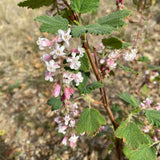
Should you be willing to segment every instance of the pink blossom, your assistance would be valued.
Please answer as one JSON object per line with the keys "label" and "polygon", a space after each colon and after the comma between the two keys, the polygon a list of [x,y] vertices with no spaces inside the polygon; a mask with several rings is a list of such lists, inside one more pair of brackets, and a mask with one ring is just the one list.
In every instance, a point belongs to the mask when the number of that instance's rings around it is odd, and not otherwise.
{"label": "pink blossom", "polygon": [[157,103],[157,106],[155,107],[158,112],[160,109],[160,103]]}
{"label": "pink blossom", "polygon": [[70,120],[71,119],[69,115],[65,115],[64,119],[65,123],[65,125],[69,125],[68,124]]}
{"label": "pink blossom", "polygon": [[59,125],[58,132],[61,133],[65,134],[66,133],[65,129],[66,131],[67,127],[66,125]]}
{"label": "pink blossom", "polygon": [[70,147],[74,148],[76,145],[76,143],[79,137],[77,136],[73,133],[72,134],[72,135],[69,139],[70,143]]}
{"label": "pink blossom", "polygon": [[58,116],[60,117],[57,117],[54,119],[57,124],[58,122],[58,124],[62,122],[62,117]]}
{"label": "pink blossom", "polygon": [[64,87],[64,92],[65,98],[69,100],[70,98],[70,92],[68,87]]}
{"label": "pink blossom", "polygon": [[53,92],[54,97],[58,97],[60,93],[61,86],[62,85],[58,82],[55,87],[54,94]]}
{"label": "pink blossom", "polygon": [[68,136],[65,136],[62,141],[62,144],[66,146],[67,144]]}
{"label": "pink blossom", "polygon": [[39,38],[37,41],[37,45],[39,45],[39,49],[41,50],[45,50],[43,49],[48,46],[48,47],[52,45],[52,42],[50,41],[46,38]]}
{"label": "pink blossom", "polygon": [[54,60],[50,60],[49,62],[46,61],[47,70],[50,72],[55,72],[57,68],[61,68],[60,67]]}
{"label": "pink blossom", "polygon": [[105,63],[105,59],[100,59],[100,64],[104,64]]}
{"label": "pink blossom", "polygon": [[104,43],[100,43],[98,46],[97,51],[98,53],[102,53],[105,48],[106,47],[102,44]]}
{"label": "pink blossom", "polygon": [[156,143],[158,140],[158,139],[155,135],[153,138]]}
{"label": "pink blossom", "polygon": [[74,90],[70,87],[69,86],[69,90],[72,95],[74,92]]}
{"label": "pink blossom", "polygon": [[146,125],[144,129],[142,130],[147,133],[149,132],[149,125]]}
{"label": "pink blossom", "polygon": [[116,68],[117,65],[114,60],[110,59],[108,59],[107,62],[107,64],[111,70],[115,68]]}
{"label": "pink blossom", "polygon": [[76,73],[78,74],[72,74],[72,76],[75,82],[76,82],[76,86],[80,85],[78,84],[82,82],[83,82],[83,78],[81,72]]}
{"label": "pink blossom", "polygon": [[54,76],[54,72],[52,72],[46,71],[45,75],[45,79],[46,81],[50,80],[48,81],[53,82],[53,77],[51,76]]}
{"label": "pink blossom", "polygon": [[72,49],[71,52],[80,53],[78,50],[79,49]]}
{"label": "pink blossom", "polygon": [[52,58],[52,56],[48,54],[43,54],[43,57],[42,55],[41,60],[45,62],[46,61],[50,61]]}
{"label": "pink blossom", "polygon": [[70,120],[70,125],[68,126],[72,127],[75,127],[75,120],[73,119]]}
{"label": "pink blossom", "polygon": [[146,105],[144,103],[140,103],[141,108],[144,109],[146,108]]}

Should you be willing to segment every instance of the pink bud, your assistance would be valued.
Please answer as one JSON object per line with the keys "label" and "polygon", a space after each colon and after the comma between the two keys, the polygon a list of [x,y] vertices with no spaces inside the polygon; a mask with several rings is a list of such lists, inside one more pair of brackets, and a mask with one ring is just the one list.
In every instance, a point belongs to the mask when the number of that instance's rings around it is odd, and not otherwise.
{"label": "pink bud", "polygon": [[68,137],[66,136],[65,136],[62,141],[62,144],[66,146],[67,144]]}
{"label": "pink bud", "polygon": [[41,58],[42,61],[50,61],[52,58],[52,56],[48,54],[44,54]]}
{"label": "pink bud", "polygon": [[79,49],[72,49],[71,52],[80,53],[78,50]]}
{"label": "pink bud", "polygon": [[69,100],[70,98],[70,92],[68,88],[66,86],[64,89],[65,98]]}
{"label": "pink bud", "polygon": [[55,96],[53,97],[58,97],[60,93],[61,85],[60,83],[57,83],[53,94]]}
{"label": "pink bud", "polygon": [[74,92],[74,91],[70,86],[69,90],[72,95]]}
{"label": "pink bud", "polygon": [[121,0],[121,4],[124,4],[124,2],[125,1]]}
{"label": "pink bud", "polygon": [[153,138],[156,143],[158,140],[158,139],[155,135]]}

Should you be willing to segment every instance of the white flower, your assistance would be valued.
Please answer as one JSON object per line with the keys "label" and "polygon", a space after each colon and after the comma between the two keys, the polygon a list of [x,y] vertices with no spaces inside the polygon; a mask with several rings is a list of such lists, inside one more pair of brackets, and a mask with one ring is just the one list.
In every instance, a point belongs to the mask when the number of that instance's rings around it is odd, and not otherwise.
{"label": "white flower", "polygon": [[67,142],[68,138],[69,137],[65,136],[62,141],[63,146],[64,145],[67,145]]}
{"label": "white flower", "polygon": [[124,56],[124,59],[127,61],[133,61],[136,57],[137,50],[136,49],[132,49],[130,54],[128,51]]}
{"label": "white flower", "polygon": [[113,61],[115,60],[109,59],[107,60],[107,64],[109,67],[111,71],[113,69],[116,68],[117,65],[118,64]]}
{"label": "white flower", "polygon": [[68,58],[67,61],[68,62],[70,62],[70,68],[73,69],[77,70],[81,65],[81,63],[82,62],[78,61],[80,57],[75,55],[77,54],[74,52],[72,54],[72,58]]}
{"label": "white flower", "polygon": [[85,55],[82,53],[85,53],[85,49],[83,48],[81,48],[83,47],[79,45],[78,48],[79,53],[79,57],[83,57]]}
{"label": "white flower", "polygon": [[76,82],[76,86],[80,85],[78,84],[82,82],[83,82],[83,78],[81,72],[76,73],[78,74],[72,74],[72,76],[75,82]]}
{"label": "white flower", "polygon": [[42,58],[41,56],[41,61],[45,62],[46,61],[50,61],[52,58],[52,56],[48,54],[43,54]]}
{"label": "white flower", "polygon": [[59,41],[60,42],[64,41],[67,46],[69,46],[69,40],[71,37],[70,33],[71,31],[70,27],[67,31],[68,32],[66,32],[62,30],[58,30],[59,36],[58,42]]}
{"label": "white flower", "polygon": [[51,77],[55,75],[54,74],[53,72],[46,71],[45,78],[46,82],[47,81],[53,82],[53,77]]}
{"label": "white flower", "polygon": [[102,44],[104,43],[100,43],[98,46],[97,52],[100,53],[102,53],[105,48],[106,47]]}
{"label": "white flower", "polygon": [[68,72],[64,72],[63,75],[63,83],[67,84],[68,86],[73,79],[72,74],[73,73]]}
{"label": "white flower", "polygon": [[58,116],[60,117],[57,117],[54,119],[57,124],[58,122],[58,124],[62,122],[62,117]]}
{"label": "white flower", "polygon": [[70,121],[70,125],[68,126],[72,127],[75,127],[75,120],[73,119],[71,120]]}
{"label": "white flower", "polygon": [[38,37],[40,38],[37,40],[37,45],[39,45],[39,49],[42,50],[44,50],[44,46],[45,47],[49,46],[48,47],[52,44],[51,43],[47,38],[42,38]]}
{"label": "white flower", "polygon": [[110,52],[108,56],[109,59],[114,59],[118,58],[119,54],[119,50],[114,50]]}
{"label": "white flower", "polygon": [[61,68],[60,67],[54,60],[50,60],[49,62],[46,62],[47,68],[48,71],[51,72],[55,72],[57,68]]}
{"label": "white flower", "polygon": [[62,46],[61,47],[57,44],[56,44],[55,48],[56,49],[49,54],[53,55],[54,60],[55,59],[59,56],[64,56],[66,54],[63,52],[65,48],[66,47]]}
{"label": "white flower", "polygon": [[69,125],[68,124],[70,120],[71,119],[69,115],[65,115],[64,119],[65,123],[65,125]]}
{"label": "white flower", "polygon": [[65,134],[67,132],[65,131],[67,128],[67,126],[63,125],[59,125],[58,132],[61,133]]}
{"label": "white flower", "polygon": [[73,135],[69,138],[70,143],[70,147],[74,147],[75,146],[77,141],[79,137],[79,136],[74,135],[76,134],[71,134]]}

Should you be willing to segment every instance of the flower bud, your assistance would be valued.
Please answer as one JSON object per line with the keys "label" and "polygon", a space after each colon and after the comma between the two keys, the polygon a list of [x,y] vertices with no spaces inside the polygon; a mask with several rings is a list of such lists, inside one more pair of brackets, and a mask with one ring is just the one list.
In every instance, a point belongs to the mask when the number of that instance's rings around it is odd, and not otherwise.
{"label": "flower bud", "polygon": [[56,85],[53,95],[55,96],[53,97],[58,97],[60,93],[61,85],[58,81],[58,83]]}

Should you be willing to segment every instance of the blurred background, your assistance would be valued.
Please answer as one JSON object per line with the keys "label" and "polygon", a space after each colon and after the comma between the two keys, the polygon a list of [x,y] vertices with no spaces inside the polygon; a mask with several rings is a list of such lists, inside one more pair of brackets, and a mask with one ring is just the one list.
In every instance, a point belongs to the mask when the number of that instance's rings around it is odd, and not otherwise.
{"label": "blurred background", "polygon": [[[46,103],[48,99],[52,96],[53,88],[53,84],[49,83],[44,80],[45,67],[43,63],[41,63],[40,58],[43,52],[39,50],[36,44],[38,37],[50,37],[50,35],[44,33],[40,33],[39,28],[40,24],[34,21],[36,17],[46,13],[47,7],[34,10],[18,7],[17,4],[21,0],[1,0],[0,3],[0,160],[88,160],[107,159],[107,155],[111,152],[107,147],[111,144],[107,139],[108,135],[104,134],[98,136],[94,138],[83,138],[78,142],[78,146],[73,150],[68,147],[64,147],[61,143],[62,137],[58,135],[55,129],[56,125],[54,121],[55,114]],[[133,64],[135,70],[139,72],[139,76],[116,69],[115,75],[106,80],[106,90],[110,102],[121,104],[122,108],[124,107],[116,95],[123,91],[129,92],[133,95],[137,95],[137,94],[143,98],[148,97],[152,97],[153,101],[160,102],[160,86],[159,82],[154,82],[149,79],[147,83],[147,88],[142,85],[144,80],[145,72],[147,65],[151,65],[160,66],[160,9],[159,11],[160,4],[157,2],[156,4],[148,9],[144,13],[145,20],[137,47],[139,56],[147,56],[149,60],[145,64],[141,62],[137,62]],[[136,38],[140,16],[136,8],[131,1],[126,1],[126,8],[132,10],[132,14],[130,18],[134,21],[132,23],[127,22],[129,26],[126,26],[117,33],[112,33],[115,35],[120,37],[125,41],[133,44]],[[103,16],[117,9],[114,1],[106,0],[102,0],[100,4],[100,9],[88,16],[85,15],[84,18],[88,23],[93,22],[93,18]],[[93,37],[95,36],[90,36],[89,42],[95,46],[98,46],[103,36]],[[151,70],[148,76],[150,76],[154,73],[151,72],[160,72],[160,68],[155,68]],[[102,113],[107,114],[104,112],[102,108]],[[111,159],[115,160],[113,157]]]}

